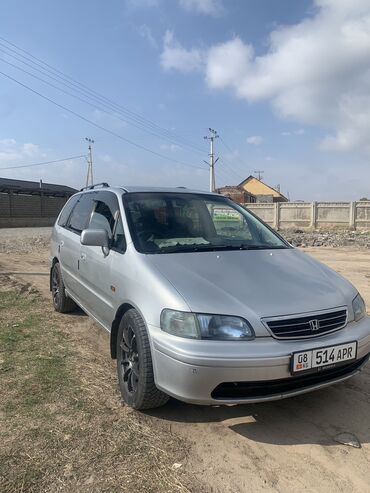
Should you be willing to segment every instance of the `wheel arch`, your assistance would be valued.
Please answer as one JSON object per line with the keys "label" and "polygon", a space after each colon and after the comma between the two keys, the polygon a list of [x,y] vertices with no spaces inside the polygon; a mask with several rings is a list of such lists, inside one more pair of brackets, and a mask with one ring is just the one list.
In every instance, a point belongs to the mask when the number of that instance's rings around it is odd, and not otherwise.
{"label": "wheel arch", "polygon": [[125,313],[131,309],[137,310],[137,308],[129,302],[124,302],[126,303],[121,304],[117,311],[113,322],[111,327],[110,338],[110,351],[112,360],[117,358],[117,335],[120,322]]}

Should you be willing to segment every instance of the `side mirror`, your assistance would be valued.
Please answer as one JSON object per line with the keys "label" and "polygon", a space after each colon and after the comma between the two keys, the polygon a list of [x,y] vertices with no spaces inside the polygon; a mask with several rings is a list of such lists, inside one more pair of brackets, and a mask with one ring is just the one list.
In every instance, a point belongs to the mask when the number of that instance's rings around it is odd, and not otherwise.
{"label": "side mirror", "polygon": [[84,229],[81,234],[80,241],[82,245],[91,246],[96,246],[104,248],[109,248],[109,239],[107,231],[103,229]]}

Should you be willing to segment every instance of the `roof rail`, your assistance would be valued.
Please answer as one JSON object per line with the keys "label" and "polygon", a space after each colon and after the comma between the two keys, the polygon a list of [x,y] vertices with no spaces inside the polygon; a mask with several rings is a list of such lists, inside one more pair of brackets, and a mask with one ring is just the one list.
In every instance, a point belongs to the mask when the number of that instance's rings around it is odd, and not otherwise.
{"label": "roof rail", "polygon": [[84,187],[80,189],[80,191],[89,190],[95,189],[97,187],[101,187],[106,188],[104,187],[109,187],[109,184],[105,182],[101,182],[103,183],[99,183]]}
{"label": "roof rail", "polygon": [[188,187],[182,186],[177,186],[176,188],[182,189],[186,189]]}

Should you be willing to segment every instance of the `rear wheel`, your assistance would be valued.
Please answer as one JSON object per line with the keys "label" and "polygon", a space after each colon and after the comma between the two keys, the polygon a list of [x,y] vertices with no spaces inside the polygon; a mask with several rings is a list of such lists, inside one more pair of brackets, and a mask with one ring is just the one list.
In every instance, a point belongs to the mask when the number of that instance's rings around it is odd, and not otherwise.
{"label": "rear wheel", "polygon": [[150,345],[146,327],[139,313],[134,308],[126,312],[121,321],[117,336],[117,366],[119,385],[124,402],[129,406],[135,409],[146,409],[158,407],[163,405],[168,401],[169,397],[155,387]]}
{"label": "rear wheel", "polygon": [[62,278],[60,266],[58,262],[52,267],[51,280],[51,289],[54,309],[58,312],[63,313],[74,311],[76,309],[76,305],[74,301],[66,295],[64,283]]}

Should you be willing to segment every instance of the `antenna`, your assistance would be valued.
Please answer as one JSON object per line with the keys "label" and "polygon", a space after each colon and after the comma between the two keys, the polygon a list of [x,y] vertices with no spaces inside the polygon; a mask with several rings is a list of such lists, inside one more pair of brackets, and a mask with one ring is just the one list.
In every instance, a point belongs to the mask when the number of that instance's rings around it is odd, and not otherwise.
{"label": "antenna", "polygon": [[255,177],[260,181],[262,180],[263,176],[264,170],[254,170],[254,174],[258,175]]}

